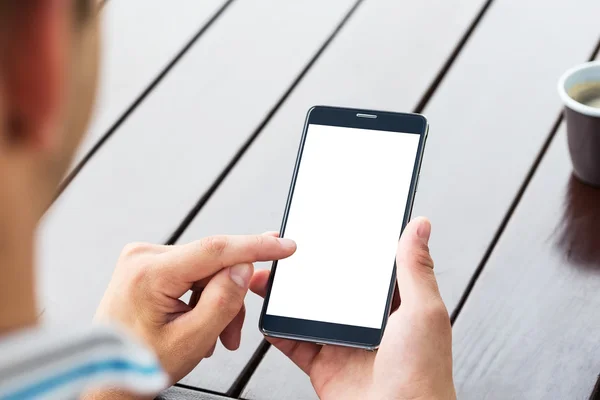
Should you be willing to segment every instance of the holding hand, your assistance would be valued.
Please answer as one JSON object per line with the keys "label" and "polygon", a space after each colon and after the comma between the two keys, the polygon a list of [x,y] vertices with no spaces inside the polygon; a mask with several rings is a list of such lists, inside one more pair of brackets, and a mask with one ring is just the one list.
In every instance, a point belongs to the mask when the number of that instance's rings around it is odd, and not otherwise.
{"label": "holding hand", "polygon": [[[452,376],[452,344],[450,319],[439,292],[428,247],[431,228],[429,221],[423,218],[417,218],[406,227],[399,244],[397,254],[397,275],[401,306],[390,316],[380,348],[377,352],[370,352],[360,349],[332,346],[321,346],[311,343],[272,338],[266,338],[308,374],[320,399],[456,399]],[[254,274],[250,287],[252,291],[264,297],[270,271],[259,271]]]}

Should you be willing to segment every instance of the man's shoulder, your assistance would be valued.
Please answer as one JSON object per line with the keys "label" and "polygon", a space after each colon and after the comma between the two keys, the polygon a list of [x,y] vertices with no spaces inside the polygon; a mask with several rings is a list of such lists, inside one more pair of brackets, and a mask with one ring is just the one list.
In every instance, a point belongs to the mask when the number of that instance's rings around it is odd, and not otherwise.
{"label": "man's shoulder", "polygon": [[157,393],[168,384],[168,378],[163,372],[157,359],[152,352],[123,331],[113,326],[95,326],[82,328],[63,327],[59,328],[39,327],[0,338],[0,399],[49,398],[73,398],[86,389],[93,387],[116,386],[143,394]]}

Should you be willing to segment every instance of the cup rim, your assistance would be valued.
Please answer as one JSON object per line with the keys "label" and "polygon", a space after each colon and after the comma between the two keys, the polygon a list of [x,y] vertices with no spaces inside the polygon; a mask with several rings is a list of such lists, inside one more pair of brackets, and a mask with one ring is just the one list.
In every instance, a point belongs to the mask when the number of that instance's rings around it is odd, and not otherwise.
{"label": "cup rim", "polygon": [[573,75],[584,70],[596,68],[600,68],[600,60],[583,63],[571,68],[564,73],[559,80],[558,85],[558,92],[564,104],[571,109],[582,114],[589,116],[598,117],[600,118],[600,109],[583,104],[570,97],[565,87],[566,81]]}

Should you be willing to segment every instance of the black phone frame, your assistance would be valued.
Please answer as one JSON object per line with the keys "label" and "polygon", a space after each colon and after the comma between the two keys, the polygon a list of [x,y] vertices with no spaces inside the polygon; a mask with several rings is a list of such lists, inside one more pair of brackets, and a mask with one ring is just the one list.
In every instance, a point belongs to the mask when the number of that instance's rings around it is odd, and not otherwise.
{"label": "black phone frame", "polygon": [[[284,237],[289,212],[292,202],[296,180],[302,159],[302,155],[309,125],[323,125],[395,132],[406,134],[418,134],[420,138],[403,219],[400,231],[400,235],[410,219],[418,182],[429,127],[426,119],[423,115],[325,106],[314,106],[308,111],[298,152],[279,236]],[[375,350],[380,344],[389,315],[396,282],[396,265],[395,261],[389,288],[388,298],[380,329],[371,328],[270,315],[266,313],[277,266],[277,260],[272,266],[264,302],[259,322],[259,329],[266,336],[318,343],[338,345]]]}

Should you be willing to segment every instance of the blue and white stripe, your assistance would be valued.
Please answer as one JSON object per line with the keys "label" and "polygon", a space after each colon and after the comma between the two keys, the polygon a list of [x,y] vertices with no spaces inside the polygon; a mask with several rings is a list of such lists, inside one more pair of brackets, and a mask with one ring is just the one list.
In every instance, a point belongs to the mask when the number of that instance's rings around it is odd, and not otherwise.
{"label": "blue and white stripe", "polygon": [[0,400],[27,399],[75,399],[85,390],[104,387],[117,387],[144,395],[156,394],[167,386],[169,381],[153,353],[127,335],[124,331],[108,326],[97,327],[69,332],[58,332],[48,329],[37,329],[0,339]]}

